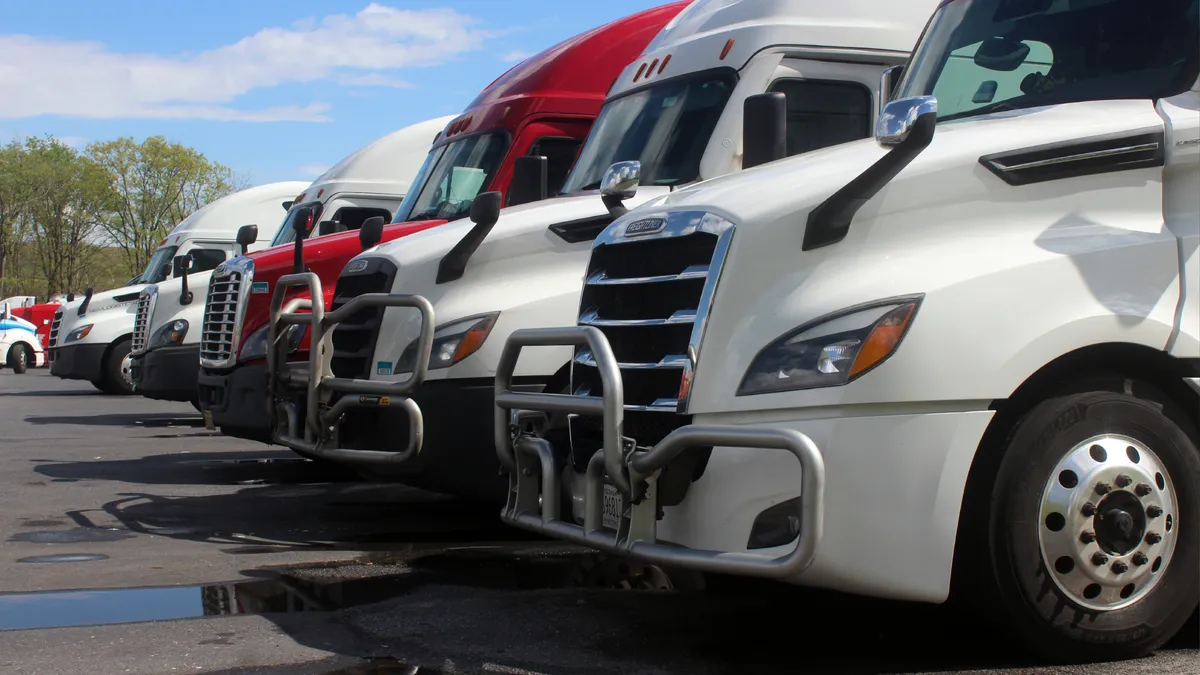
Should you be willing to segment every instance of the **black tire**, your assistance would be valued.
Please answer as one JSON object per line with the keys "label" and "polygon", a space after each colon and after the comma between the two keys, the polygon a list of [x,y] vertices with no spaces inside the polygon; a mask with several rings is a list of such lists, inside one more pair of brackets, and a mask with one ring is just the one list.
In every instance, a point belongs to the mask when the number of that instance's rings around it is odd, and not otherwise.
{"label": "black tire", "polygon": [[[1195,427],[1171,407],[1122,393],[1096,391],[1049,398],[1034,407],[1009,433],[994,482],[985,493],[967,497],[974,508],[963,522],[973,524],[976,535],[961,533],[971,569],[965,576],[975,609],[988,613],[1032,653],[1053,661],[1074,663],[1130,659],[1148,655],[1173,637],[1191,616],[1200,600],[1200,528],[1188,518],[1200,513],[1200,455]],[[1131,605],[1103,611],[1086,608],[1062,590],[1055,579],[1074,579],[1070,574],[1087,575],[1088,570],[1064,564],[1065,573],[1052,571],[1042,552],[1041,537],[1061,536],[1042,532],[1042,528],[1063,527],[1042,517],[1042,496],[1059,463],[1075,448],[1100,435],[1128,437],[1152,450],[1174,488],[1176,501],[1174,551],[1154,585]],[[1081,498],[1105,504],[1088,483],[1080,482]],[[1166,517],[1146,522],[1147,528],[1164,528]],[[1145,544],[1139,533],[1131,545],[1140,550]],[[1086,550],[1079,565],[1096,564],[1086,558]],[[1088,521],[1093,531],[1098,520]],[[1073,529],[1061,530],[1069,537]],[[1134,510],[1144,508],[1137,501]]]}
{"label": "black tire", "polygon": [[19,343],[15,343],[10,347],[7,359],[7,365],[17,374],[22,374],[27,371],[28,363],[25,344]]}
{"label": "black tire", "polygon": [[106,382],[102,379],[89,382],[98,390],[103,393],[109,393],[108,391]]}
{"label": "black tire", "polygon": [[110,349],[103,365],[103,386],[102,391],[110,395],[127,396],[133,393],[132,383],[126,380],[122,373],[122,364],[124,360],[131,352],[131,339],[127,338],[118,342]]}

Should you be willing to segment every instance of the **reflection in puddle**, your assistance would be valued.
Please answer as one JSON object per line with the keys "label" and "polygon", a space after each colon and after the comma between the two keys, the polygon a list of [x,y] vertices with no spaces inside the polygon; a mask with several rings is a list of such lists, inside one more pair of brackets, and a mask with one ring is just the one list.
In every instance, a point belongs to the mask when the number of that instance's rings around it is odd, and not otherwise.
{"label": "reflection in puddle", "polygon": [[96,561],[109,559],[107,555],[101,554],[56,554],[52,555],[35,556],[18,559],[18,563],[55,563]]}

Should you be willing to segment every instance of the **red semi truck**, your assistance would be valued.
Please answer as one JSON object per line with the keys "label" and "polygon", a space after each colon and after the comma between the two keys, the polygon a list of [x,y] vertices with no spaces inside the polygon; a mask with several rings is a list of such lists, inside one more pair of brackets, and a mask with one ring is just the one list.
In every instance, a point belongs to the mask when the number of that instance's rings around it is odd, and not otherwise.
{"label": "red semi truck", "polygon": [[[224,434],[269,442],[270,430],[265,356],[258,349],[244,350],[251,336],[268,324],[271,294],[278,279],[302,266],[322,279],[326,309],[332,304],[336,280],[347,263],[364,249],[467,216],[475,196],[484,191],[502,191],[505,205],[515,205],[558,194],[612,84],[625,67],[642,53],[660,30],[690,3],[685,0],[633,14],[569,39],[519,63],[492,83],[436,137],[425,162],[390,223],[379,232],[377,223],[366,222],[355,231],[306,238],[323,216],[315,195],[299,195],[287,220],[300,236],[294,245],[278,246],[228,261],[214,272],[201,343],[199,394],[201,407]],[[308,333],[299,325],[285,333],[293,361],[306,361],[309,344]],[[307,300],[307,293],[296,290],[286,300]]]}

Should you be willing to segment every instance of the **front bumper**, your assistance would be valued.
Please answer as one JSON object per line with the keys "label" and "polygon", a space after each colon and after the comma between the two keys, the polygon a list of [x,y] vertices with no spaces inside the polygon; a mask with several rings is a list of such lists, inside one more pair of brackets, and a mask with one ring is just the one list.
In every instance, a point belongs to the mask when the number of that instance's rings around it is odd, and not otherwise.
{"label": "front bumper", "polygon": [[[702,571],[761,577],[891,599],[940,602],[947,597],[966,477],[983,434],[994,415],[991,410],[907,413],[886,410],[867,416],[761,422],[752,414],[699,415],[649,450],[633,449],[621,435],[623,381],[604,334],[590,328],[515,331],[507,344],[497,374],[495,432],[497,449],[510,477],[511,492],[501,519],[524,529],[654,563]],[[605,398],[540,394],[533,397],[512,392],[508,380],[522,346],[587,345],[601,368]],[[605,447],[592,457],[585,476],[564,465],[549,442],[526,430],[538,412],[576,412],[605,418]],[[705,469],[676,506],[658,505],[655,480],[672,458],[697,446],[713,447]],[[751,550],[749,541],[756,519],[766,510],[798,497],[799,535],[791,544]],[[617,528],[604,527],[605,499],[612,500],[614,486],[619,494]],[[560,517],[558,511],[568,499],[575,513]]]}
{"label": "front bumper", "polygon": [[197,381],[199,370],[199,345],[182,345],[184,346],[157,348],[135,356],[131,360],[131,374],[134,384],[135,393],[151,399],[186,402],[197,400]]}
{"label": "front bumper", "polygon": [[267,443],[271,443],[271,426],[266,363],[258,362],[239,366],[229,371],[201,369],[198,376],[198,391],[201,408],[211,413],[213,422],[225,435]]}
{"label": "front bumper", "polygon": [[77,344],[54,348],[51,360],[50,374],[63,379],[85,380],[95,382],[102,378],[104,357],[109,345],[105,344]]}

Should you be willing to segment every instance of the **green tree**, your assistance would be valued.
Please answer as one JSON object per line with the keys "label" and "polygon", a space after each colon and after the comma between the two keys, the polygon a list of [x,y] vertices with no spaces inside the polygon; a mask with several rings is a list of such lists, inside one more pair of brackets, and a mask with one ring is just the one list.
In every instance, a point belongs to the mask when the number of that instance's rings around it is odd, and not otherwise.
{"label": "green tree", "polygon": [[128,137],[89,145],[85,155],[103,171],[108,190],[104,205],[108,215],[101,224],[111,244],[121,249],[132,274],[142,270],[163,239],[176,224],[203,205],[244,187],[229,168],[210,161],[197,150],[154,135],[139,143]]}
{"label": "green tree", "polygon": [[19,252],[27,234],[22,226],[29,201],[28,184],[24,178],[23,167],[26,156],[24,145],[14,140],[0,148],[0,298],[6,297],[12,281],[21,274]]}

